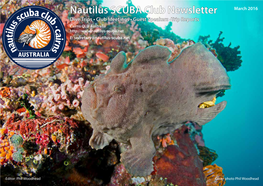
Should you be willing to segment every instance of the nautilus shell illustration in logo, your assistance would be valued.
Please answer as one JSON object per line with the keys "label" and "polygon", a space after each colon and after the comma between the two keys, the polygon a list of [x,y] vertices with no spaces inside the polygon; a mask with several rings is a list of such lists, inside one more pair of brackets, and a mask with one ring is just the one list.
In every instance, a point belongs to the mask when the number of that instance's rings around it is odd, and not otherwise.
{"label": "nautilus shell illustration in logo", "polygon": [[48,25],[48,24],[41,20],[36,20],[31,23],[32,24],[26,26],[25,30],[21,33],[17,41],[17,42],[21,43],[25,43],[23,45],[24,48],[25,44],[31,47],[36,49],[40,49],[46,47],[49,43],[51,39],[51,31]]}

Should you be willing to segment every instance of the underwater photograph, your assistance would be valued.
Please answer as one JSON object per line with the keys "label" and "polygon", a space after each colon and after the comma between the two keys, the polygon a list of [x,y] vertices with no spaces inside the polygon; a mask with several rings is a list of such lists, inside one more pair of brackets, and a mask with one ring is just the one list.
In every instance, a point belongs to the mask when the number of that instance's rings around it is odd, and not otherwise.
{"label": "underwater photograph", "polygon": [[0,185],[53,186],[218,186],[263,186],[263,134],[262,108],[263,82],[263,0],[227,0],[214,1],[208,0],[64,0],[0,0]]}

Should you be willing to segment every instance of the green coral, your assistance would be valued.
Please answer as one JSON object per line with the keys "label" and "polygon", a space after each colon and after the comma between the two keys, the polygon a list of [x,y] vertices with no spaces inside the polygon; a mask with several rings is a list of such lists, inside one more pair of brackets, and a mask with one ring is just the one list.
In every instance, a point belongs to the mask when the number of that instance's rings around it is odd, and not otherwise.
{"label": "green coral", "polygon": [[23,139],[20,135],[14,134],[10,139],[11,144],[15,147],[15,150],[16,152],[12,154],[12,156],[13,160],[17,162],[21,162],[23,158],[22,152],[23,154],[24,150],[22,147],[20,147],[23,143]]}
{"label": "green coral", "polygon": [[12,135],[12,137],[10,139],[11,142],[14,147],[17,147],[23,144],[23,138],[19,135],[16,134]]}
{"label": "green coral", "polygon": [[22,162],[23,158],[23,154],[22,156],[21,152],[17,152],[13,153],[12,157],[14,161],[18,162]]}
{"label": "green coral", "polygon": [[23,153],[24,151],[25,150],[21,147],[17,148],[17,150],[18,153]]}

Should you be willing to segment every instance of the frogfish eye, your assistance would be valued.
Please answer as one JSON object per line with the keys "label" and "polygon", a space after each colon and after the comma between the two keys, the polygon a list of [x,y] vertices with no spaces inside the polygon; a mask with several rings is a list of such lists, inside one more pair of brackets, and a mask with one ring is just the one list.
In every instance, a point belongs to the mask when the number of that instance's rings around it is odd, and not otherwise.
{"label": "frogfish eye", "polygon": [[125,92],[125,87],[122,85],[115,85],[114,88],[114,92],[118,93],[119,94],[124,94]]}
{"label": "frogfish eye", "polygon": [[67,159],[65,162],[64,160],[64,165],[67,166],[69,165],[69,161]]}

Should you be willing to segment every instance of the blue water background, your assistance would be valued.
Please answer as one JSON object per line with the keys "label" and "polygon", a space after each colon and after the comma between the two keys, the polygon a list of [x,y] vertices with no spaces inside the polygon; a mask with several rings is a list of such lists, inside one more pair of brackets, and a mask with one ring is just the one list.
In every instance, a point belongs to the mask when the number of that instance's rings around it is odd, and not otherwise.
{"label": "blue water background", "polygon": [[[196,38],[197,34],[206,35],[210,34],[214,40],[217,38],[218,31],[223,31],[223,37],[225,37],[224,44],[227,45],[231,42],[233,47],[239,45],[241,52],[243,62],[241,67],[236,71],[228,73],[231,79],[232,89],[226,92],[226,95],[217,101],[227,100],[228,104],[224,111],[217,116],[214,120],[204,126],[203,132],[206,146],[214,150],[218,153],[219,157],[215,162],[217,165],[223,167],[223,171],[226,177],[236,179],[227,181],[226,186],[263,186],[263,162],[262,158],[263,150],[263,137],[262,133],[263,125],[262,117],[263,113],[262,107],[263,79],[263,49],[262,45],[263,41],[263,1],[240,2],[236,1],[229,2],[225,1],[217,2],[204,2],[199,2],[200,6],[218,7],[218,13],[212,16],[203,15],[200,19],[200,29],[192,32],[190,38]],[[251,6],[258,7],[259,11],[235,11],[234,6],[245,7]],[[259,177],[260,181],[238,181],[235,177]]]}

